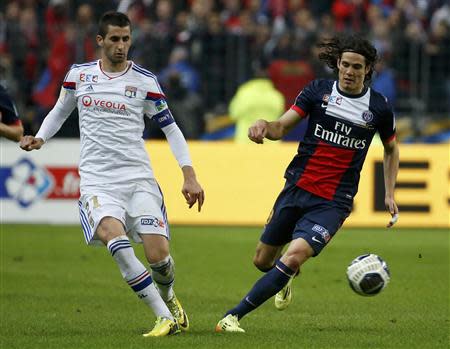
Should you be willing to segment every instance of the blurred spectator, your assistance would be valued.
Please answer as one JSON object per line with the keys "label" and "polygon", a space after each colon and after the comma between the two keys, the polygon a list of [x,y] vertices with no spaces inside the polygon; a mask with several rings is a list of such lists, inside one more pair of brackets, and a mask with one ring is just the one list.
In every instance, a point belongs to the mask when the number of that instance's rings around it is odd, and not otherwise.
{"label": "blurred spectator", "polygon": [[[182,83],[181,75],[176,71],[169,72],[163,88],[165,94],[170,105],[170,108],[173,116],[184,136],[188,139],[199,139],[204,132],[205,126],[203,102],[200,96],[196,93],[187,89]],[[153,139],[164,139],[165,137],[158,124],[153,120],[146,120],[146,129],[144,133],[144,138]]]}
{"label": "blurred spectator", "polygon": [[390,104],[394,107],[396,102],[396,98],[397,94],[395,76],[393,70],[387,66],[387,57],[381,57],[378,61],[375,66],[375,73],[372,79],[372,85],[373,89],[383,94],[388,99]]}
{"label": "blurred spectator", "polygon": [[74,41],[75,47],[75,52],[74,63],[79,63],[93,60],[96,56],[96,44],[95,39],[97,31],[97,25],[94,20],[93,15],[93,10],[90,4],[83,4],[78,7],[76,19],[76,23],[77,29],[75,33],[75,37]]}
{"label": "blurred spectator", "polygon": [[213,109],[218,105],[224,103],[225,87],[224,82],[227,78],[226,71],[227,67],[226,60],[228,51],[227,46],[228,36],[224,31],[220,21],[220,16],[216,13],[212,13],[208,18],[208,31],[201,37],[201,46],[198,57],[202,58],[199,63],[201,70],[202,92],[206,97],[205,102],[207,109]]}
{"label": "blurred spectator", "polygon": [[241,85],[232,99],[229,106],[230,118],[236,122],[235,140],[239,142],[251,142],[248,138],[248,129],[257,119],[264,119],[268,121],[273,121],[279,118],[284,111],[284,97],[274,86],[267,73],[267,65],[260,61],[254,63],[254,78]]}
{"label": "blurred spectator", "polygon": [[168,83],[169,77],[176,73],[180,76],[181,81],[181,85],[189,91],[198,92],[200,87],[200,83],[199,76],[197,72],[192,65],[188,62],[188,52],[186,48],[181,46],[175,46],[170,55],[169,61],[169,65],[161,71],[159,75],[159,79],[163,84]]}
{"label": "blurred spectator", "polygon": [[288,61],[279,59],[272,62],[269,67],[269,75],[275,86],[283,95],[285,99],[285,109],[288,109],[294,102],[299,90],[303,89],[303,87],[316,77],[311,66],[307,61],[299,60]]}
{"label": "blurred spectator", "polygon": [[336,29],[339,31],[349,31],[360,32],[366,29],[364,25],[366,12],[364,0],[334,0],[332,7],[332,12],[336,20]]}
{"label": "blurred spectator", "polygon": [[183,75],[176,71],[172,71],[168,76],[165,87],[165,92],[170,105],[171,111],[177,123],[184,135],[188,139],[199,139],[203,133],[205,128],[203,102],[200,96],[196,92],[191,89],[188,89],[183,82]]}
{"label": "blurred spectator", "polygon": [[450,90],[450,27],[446,20],[442,20],[436,24],[432,30],[429,41],[426,46],[426,51],[430,58],[429,67],[430,65],[430,94],[428,102],[428,110],[432,112],[442,113],[448,117],[450,113],[449,103],[450,97],[449,88]]}
{"label": "blurred spectator", "polygon": [[5,28],[6,41],[5,50],[9,57],[9,66],[16,84],[14,91],[16,99],[22,104],[27,104],[31,94],[31,87],[37,76],[38,72],[38,65],[40,46],[40,38],[38,28],[38,24],[35,12],[32,7],[21,10],[18,2],[12,2],[7,5],[6,12],[6,30]]}
{"label": "blurred spectator", "polygon": [[68,4],[67,0],[50,0],[47,9],[45,13],[45,19],[46,37],[49,42],[52,42],[58,38],[60,34],[64,32],[66,26],[69,22],[68,11]]}

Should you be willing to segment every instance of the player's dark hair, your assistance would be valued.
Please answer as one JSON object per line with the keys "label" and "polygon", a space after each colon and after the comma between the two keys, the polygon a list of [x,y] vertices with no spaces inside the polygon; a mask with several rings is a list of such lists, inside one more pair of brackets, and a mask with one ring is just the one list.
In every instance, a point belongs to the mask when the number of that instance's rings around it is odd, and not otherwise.
{"label": "player's dark hair", "polygon": [[101,18],[99,22],[98,29],[98,35],[102,36],[104,38],[106,35],[108,31],[108,25],[116,26],[121,27],[125,27],[130,26],[130,31],[131,29],[131,23],[127,15],[123,13],[119,12],[111,11],[107,11],[109,12],[104,13]]}
{"label": "player's dark hair", "polygon": [[318,58],[323,61],[336,73],[338,72],[338,61],[344,52],[354,52],[360,54],[365,57],[366,65],[370,68],[363,81],[370,81],[374,70],[374,66],[378,58],[376,49],[368,40],[358,35],[347,35],[345,36],[336,36],[330,39],[326,39],[316,45],[321,49]]}

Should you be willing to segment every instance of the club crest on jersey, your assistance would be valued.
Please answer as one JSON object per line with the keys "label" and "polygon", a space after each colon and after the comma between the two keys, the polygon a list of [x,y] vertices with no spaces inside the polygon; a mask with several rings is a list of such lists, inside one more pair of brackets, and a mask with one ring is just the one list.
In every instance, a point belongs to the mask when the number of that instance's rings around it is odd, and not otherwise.
{"label": "club crest on jersey", "polygon": [[97,83],[98,81],[98,75],[88,74],[80,73],[80,81],[82,82],[86,82]]}
{"label": "club crest on jersey", "polygon": [[322,100],[324,104],[328,104],[330,96],[329,94],[324,94],[322,98]]}
{"label": "club crest on jersey", "polygon": [[373,113],[369,110],[367,110],[362,113],[362,119],[367,123],[371,122],[373,119]]}
{"label": "club crest on jersey", "polygon": [[125,91],[124,93],[126,97],[131,98],[135,98],[137,94],[137,88],[132,86],[127,86],[125,87]]}

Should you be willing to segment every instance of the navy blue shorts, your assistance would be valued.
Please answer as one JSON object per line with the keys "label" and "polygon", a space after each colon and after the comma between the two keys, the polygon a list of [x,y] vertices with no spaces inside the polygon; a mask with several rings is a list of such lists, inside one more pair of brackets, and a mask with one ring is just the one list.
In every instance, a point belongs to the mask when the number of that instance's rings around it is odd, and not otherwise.
{"label": "navy blue shorts", "polygon": [[282,246],[297,238],[302,238],[308,242],[314,251],[314,256],[318,255],[338,230],[350,213],[350,209],[333,201],[328,200],[315,195],[298,187],[294,184],[287,182],[281,193],[279,195],[267,223],[261,236],[260,241],[266,244],[274,246]]}

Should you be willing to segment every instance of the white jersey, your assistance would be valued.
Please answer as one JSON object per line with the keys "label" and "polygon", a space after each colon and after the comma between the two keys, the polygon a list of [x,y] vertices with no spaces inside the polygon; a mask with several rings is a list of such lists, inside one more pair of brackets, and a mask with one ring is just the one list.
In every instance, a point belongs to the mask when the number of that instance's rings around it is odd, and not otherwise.
{"label": "white jersey", "polygon": [[[46,118],[50,120],[47,124],[55,123],[56,126],[48,127],[45,120],[36,137],[42,137],[44,141],[53,136],[74,108],[78,107],[81,147],[79,169],[81,181],[80,186],[82,194],[85,187],[92,186],[109,188],[113,186],[132,183],[143,183],[154,178],[149,158],[144,145],[143,136],[145,115],[156,120],[165,133],[180,166],[191,164],[185,140],[175,123],[155,75],[149,71],[130,61],[127,69],[120,74],[113,74],[102,71],[101,60],[72,66],[65,78],[58,102]],[[174,126],[177,131],[175,141],[170,139],[166,131]],[[58,118],[61,113],[63,120],[59,126]]]}

